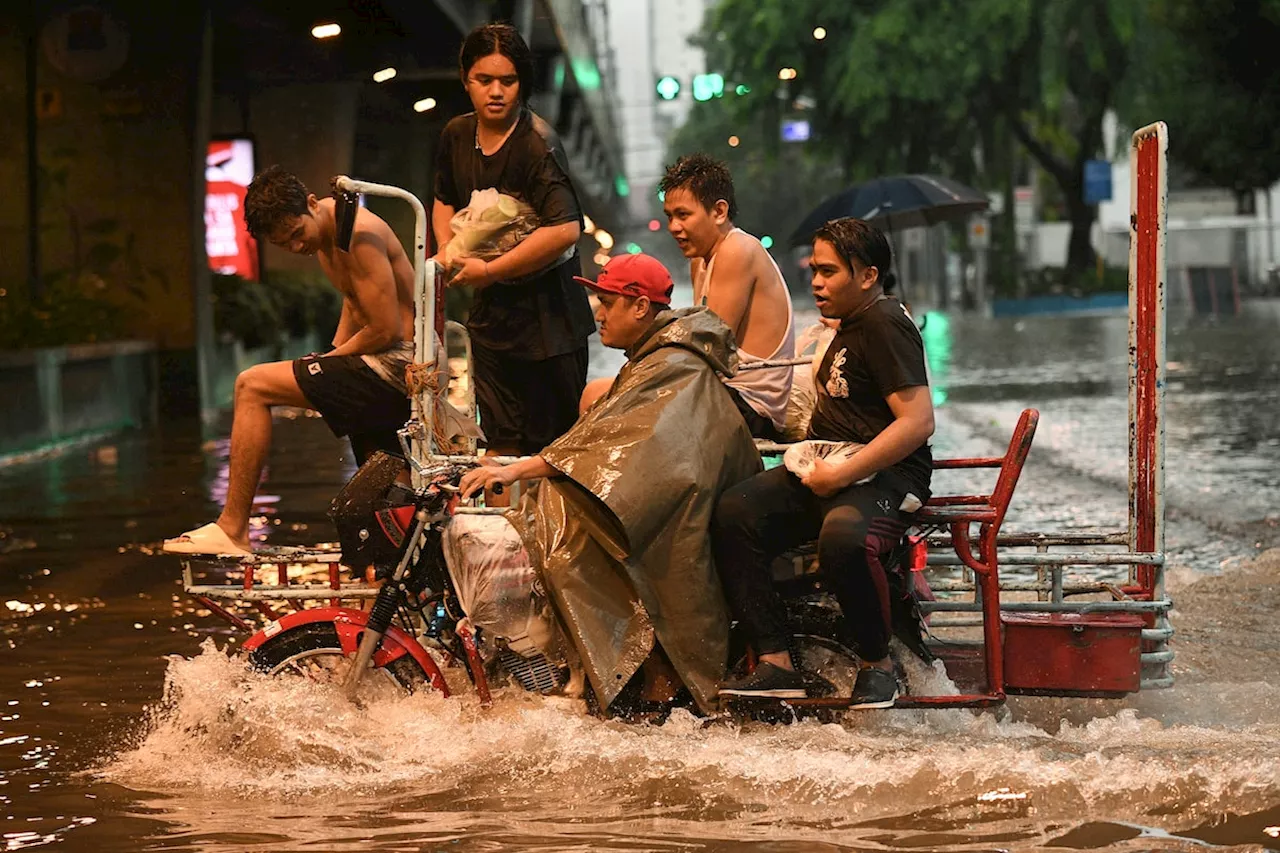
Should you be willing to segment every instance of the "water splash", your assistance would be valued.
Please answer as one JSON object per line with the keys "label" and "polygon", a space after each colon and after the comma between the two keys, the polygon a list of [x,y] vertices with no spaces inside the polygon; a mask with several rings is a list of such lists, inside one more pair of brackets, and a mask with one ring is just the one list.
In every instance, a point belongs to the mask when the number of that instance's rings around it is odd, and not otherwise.
{"label": "water splash", "polygon": [[[572,808],[581,813],[648,799],[661,787],[663,801],[679,801],[685,819],[726,821],[725,829],[741,830],[745,819],[785,825],[839,823],[926,811],[944,803],[969,815],[1035,814],[1038,822],[1098,814],[1150,822],[1175,813],[1180,824],[1229,811],[1239,803],[1280,803],[1280,712],[1264,719],[1164,723],[1137,708],[1101,703],[1108,714],[1081,722],[1051,720],[1056,706],[1002,713],[947,710],[850,713],[840,724],[809,721],[777,726],[704,721],[678,711],[664,727],[632,726],[585,717],[578,703],[515,692],[501,695],[492,709],[482,710],[470,695],[446,699],[430,694],[387,699],[363,710],[350,705],[334,689],[253,674],[209,640],[196,658],[170,661],[164,700],[154,709],[137,744],[113,757],[97,773],[135,789],[203,792],[247,798],[414,797],[434,797],[472,811],[478,796],[499,810],[531,808],[540,815]],[[1236,702],[1266,685],[1237,686]],[[1202,685],[1199,700],[1211,699],[1215,687]]]}

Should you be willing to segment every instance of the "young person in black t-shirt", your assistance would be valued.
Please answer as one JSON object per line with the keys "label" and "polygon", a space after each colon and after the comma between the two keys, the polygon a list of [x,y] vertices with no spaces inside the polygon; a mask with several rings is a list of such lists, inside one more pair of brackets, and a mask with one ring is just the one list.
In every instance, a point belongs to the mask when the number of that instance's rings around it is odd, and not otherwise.
{"label": "young person in black t-shirt", "polygon": [[582,213],[562,148],[552,128],[526,106],[534,72],[531,51],[512,26],[489,23],[469,33],[460,52],[460,74],[475,111],[452,119],[442,132],[437,156],[432,224],[437,245],[443,248],[453,236],[450,221],[458,209],[468,206],[472,190],[492,188],[529,204],[539,217],[539,227],[512,250],[494,260],[456,259],[450,286],[472,286],[476,295],[467,324],[473,347],[473,375],[481,421],[491,453],[530,454],[542,449],[575,422],[586,378],[588,337],[596,328],[585,291],[573,280],[582,270],[575,248],[581,233]]}
{"label": "young person in black t-shirt", "polygon": [[901,539],[916,503],[928,500],[933,460],[927,442],[935,428],[920,333],[901,303],[888,292],[892,290],[891,252],[884,234],[864,221],[846,218],[828,222],[815,235],[811,262],[815,300],[822,316],[841,321],[817,373],[817,400],[807,436],[811,439],[861,443],[866,445],[844,462],[829,463],[819,458],[803,480],[781,466],[759,474],[722,494],[712,527],[713,551],[729,602],[761,661],[752,675],[724,684],[721,695],[796,699],[806,695],[804,680],[791,664],[784,607],[772,587],[770,562],[784,551],[817,537],[819,562],[826,580],[839,602],[862,665],[856,679],[852,708],[891,707],[899,691],[889,656],[890,620],[888,582],[880,559]]}

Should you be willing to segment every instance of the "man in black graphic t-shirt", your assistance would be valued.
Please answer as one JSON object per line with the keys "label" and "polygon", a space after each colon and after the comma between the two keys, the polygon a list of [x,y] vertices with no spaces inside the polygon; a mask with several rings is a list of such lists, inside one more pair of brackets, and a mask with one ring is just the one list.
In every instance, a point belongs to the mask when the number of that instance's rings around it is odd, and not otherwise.
{"label": "man in black graphic t-shirt", "polygon": [[[902,303],[892,296],[882,293],[859,313],[843,320],[817,371],[816,403],[809,425],[808,438],[869,444],[897,419],[888,399],[891,395],[906,388],[927,386],[922,343],[918,330]],[[898,479],[923,501],[928,498],[932,469],[932,457],[928,444],[921,444],[902,460],[882,469]]]}
{"label": "man in black graphic t-shirt", "polygon": [[815,236],[812,266],[814,299],[823,316],[841,321],[817,373],[817,401],[808,432],[809,439],[865,444],[846,461],[832,463],[817,458],[812,471],[799,478],[782,465],[756,476],[722,494],[712,529],[713,552],[731,607],[761,661],[753,673],[723,685],[721,696],[796,698],[806,696],[805,681],[793,668],[788,649],[789,632],[782,603],[772,589],[770,563],[781,552],[817,538],[819,563],[826,583],[838,600],[861,662],[851,708],[891,707],[899,692],[887,648],[891,633],[888,579],[880,559],[901,539],[910,522],[910,513],[929,497],[932,461],[927,442],[935,426],[920,334],[900,302],[888,293],[893,285],[890,248],[883,234],[862,220],[842,219],[827,223]]}
{"label": "man in black graphic t-shirt", "polygon": [[453,259],[450,286],[471,286],[476,294],[467,324],[473,346],[473,373],[481,422],[491,452],[530,454],[542,449],[575,422],[587,368],[587,337],[596,329],[585,291],[573,280],[582,270],[575,248],[582,226],[582,210],[568,174],[567,162],[553,129],[525,105],[532,76],[532,59],[527,46],[511,26],[490,23],[472,32],[463,44],[459,70],[476,111],[450,120],[442,133],[437,154],[432,223],[437,245],[443,248],[453,236],[449,222],[456,211],[469,205],[472,190],[493,188],[532,206],[540,227],[503,256],[486,262],[477,258]]}

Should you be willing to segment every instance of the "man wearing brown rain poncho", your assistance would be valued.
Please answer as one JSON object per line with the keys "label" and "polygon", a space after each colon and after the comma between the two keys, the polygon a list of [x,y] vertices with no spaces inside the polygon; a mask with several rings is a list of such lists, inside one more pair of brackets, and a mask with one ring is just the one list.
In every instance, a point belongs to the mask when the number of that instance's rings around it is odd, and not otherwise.
{"label": "man wearing brown rain poncho", "polygon": [[586,412],[570,430],[535,456],[507,466],[485,466],[469,471],[460,484],[465,496],[495,484],[540,480],[508,515],[551,593],[602,708],[608,708],[643,664],[658,660],[655,640],[701,710],[713,711],[728,652],[729,615],[711,556],[707,529],[720,492],[762,470],[750,433],[717,374],[733,375],[738,361],[731,331],[707,308],[670,309],[671,275],[657,260],[640,254],[612,258],[595,282],[578,279],[599,294],[598,324],[603,343],[626,351],[628,359],[610,391]]}

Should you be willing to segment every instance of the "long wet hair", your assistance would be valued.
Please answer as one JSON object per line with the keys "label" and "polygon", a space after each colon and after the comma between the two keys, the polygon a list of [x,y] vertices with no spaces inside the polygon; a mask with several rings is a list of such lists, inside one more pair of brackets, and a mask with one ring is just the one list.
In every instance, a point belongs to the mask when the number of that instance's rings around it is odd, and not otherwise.
{"label": "long wet hair", "polygon": [[503,55],[514,65],[519,82],[519,99],[526,104],[532,89],[534,74],[534,62],[531,50],[514,26],[507,23],[488,23],[473,29],[463,42],[459,55],[459,68],[464,87],[471,67],[482,58],[495,54]]}
{"label": "long wet hair", "polygon": [[852,272],[855,260],[865,267],[876,267],[878,274],[878,280],[885,294],[892,293],[896,285],[896,277],[892,271],[892,252],[887,238],[883,232],[864,220],[848,217],[828,221],[815,232],[813,241],[822,240],[830,243]]}

